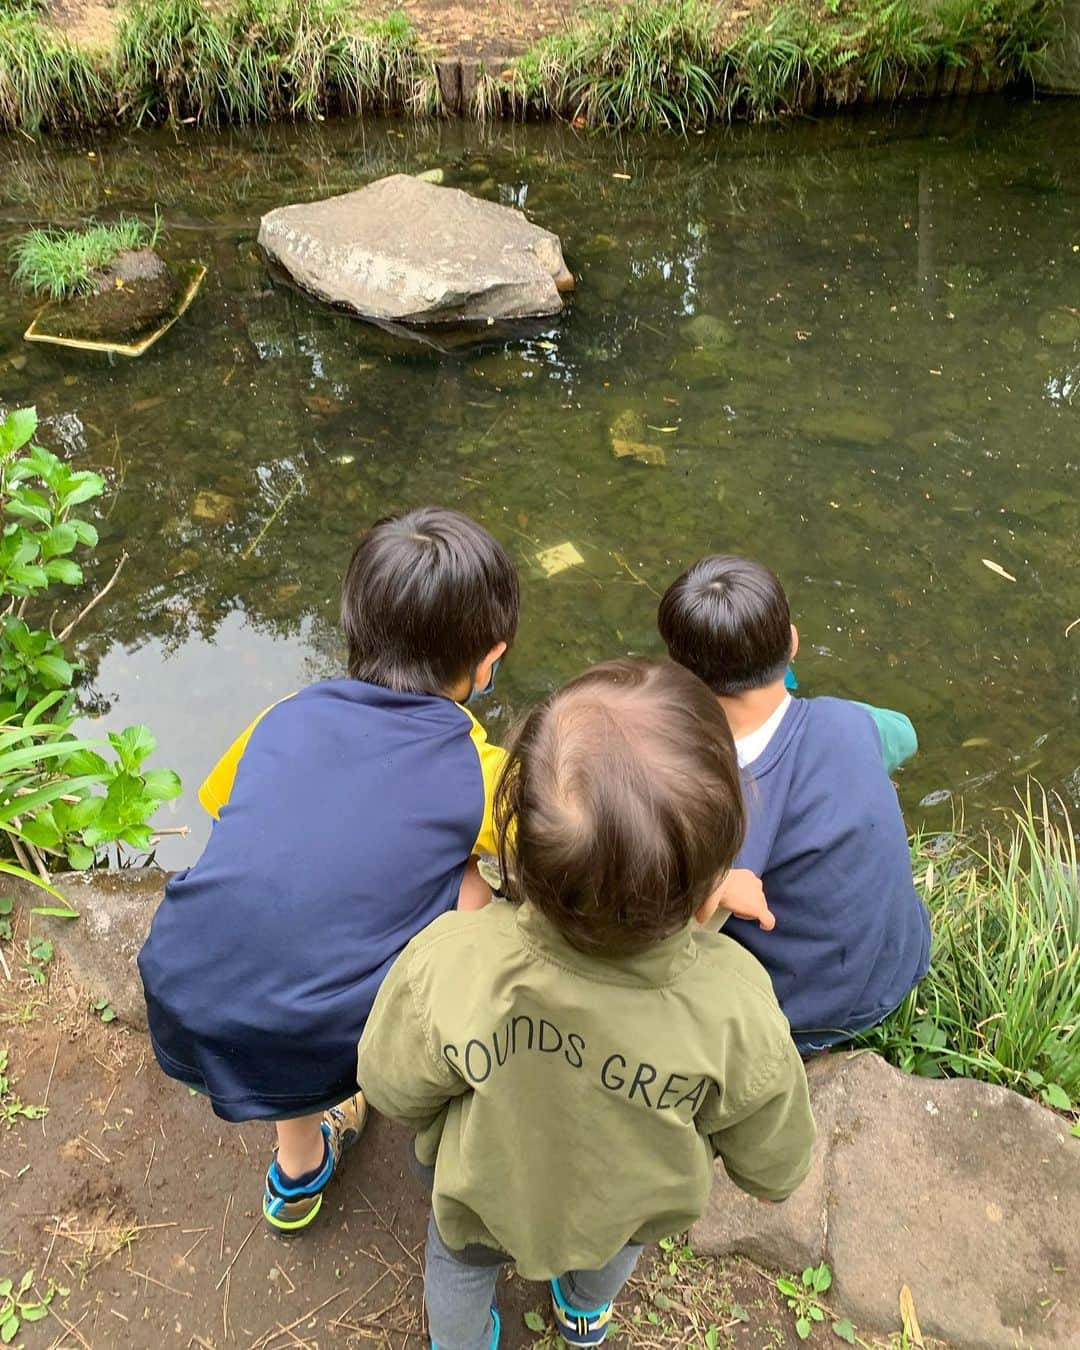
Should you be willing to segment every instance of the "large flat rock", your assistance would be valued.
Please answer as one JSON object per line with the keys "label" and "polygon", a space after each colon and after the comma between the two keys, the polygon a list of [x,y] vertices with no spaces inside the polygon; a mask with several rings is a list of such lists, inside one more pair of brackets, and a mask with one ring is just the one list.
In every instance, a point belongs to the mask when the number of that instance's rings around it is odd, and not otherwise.
{"label": "large flat rock", "polygon": [[934,1081],[905,1076],[872,1054],[834,1055],[810,1064],[808,1074],[820,1134],[807,1186],[782,1206],[766,1207],[737,1191],[719,1169],[710,1208],[691,1236],[696,1250],[719,1255],[741,1253],[792,1272],[826,1258],[835,1273],[830,1300],[864,1330],[896,1331],[900,1287],[910,1286],[923,1331],[957,1346],[993,1350],[1015,1347],[1080,1347],[1080,1140],[1070,1138],[1062,1118],[1013,1092],[966,1080]]}
{"label": "large flat rock", "polygon": [[405,175],[390,176],[354,192],[316,202],[280,207],[261,218],[258,243],[305,289],[324,300],[376,320],[416,324],[488,322],[557,314],[562,308],[561,291],[573,286],[558,236],[531,224],[521,212]]}
{"label": "large flat rock", "polygon": [[[66,873],[55,878],[57,887],[80,916],[77,920],[32,916],[33,932],[48,935],[90,997],[107,996],[120,1022],[141,1030],[146,1030],[145,1001],[135,959],[147,935],[154,912],[162,900],[170,873],[149,868]],[[4,887],[27,907],[55,905],[53,899],[28,883],[7,881]]]}

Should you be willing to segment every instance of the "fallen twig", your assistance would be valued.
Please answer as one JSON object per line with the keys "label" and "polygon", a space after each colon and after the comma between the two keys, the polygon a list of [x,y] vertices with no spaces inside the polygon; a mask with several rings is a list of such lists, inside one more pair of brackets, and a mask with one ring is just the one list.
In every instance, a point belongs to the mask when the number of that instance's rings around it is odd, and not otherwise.
{"label": "fallen twig", "polygon": [[106,584],[55,638],[60,643],[66,641],[77,626],[108,593],[112,589],[130,555],[123,551],[112,575]]}

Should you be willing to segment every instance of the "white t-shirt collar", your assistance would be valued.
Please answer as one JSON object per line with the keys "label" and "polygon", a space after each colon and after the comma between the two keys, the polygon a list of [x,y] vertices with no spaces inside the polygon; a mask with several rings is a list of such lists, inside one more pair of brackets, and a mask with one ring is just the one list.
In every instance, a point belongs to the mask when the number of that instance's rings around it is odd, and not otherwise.
{"label": "white t-shirt collar", "polygon": [[763,754],[778,729],[791,702],[790,694],[785,693],[784,698],[767,721],[751,733],[735,740],[738,764],[741,769],[750,765]]}

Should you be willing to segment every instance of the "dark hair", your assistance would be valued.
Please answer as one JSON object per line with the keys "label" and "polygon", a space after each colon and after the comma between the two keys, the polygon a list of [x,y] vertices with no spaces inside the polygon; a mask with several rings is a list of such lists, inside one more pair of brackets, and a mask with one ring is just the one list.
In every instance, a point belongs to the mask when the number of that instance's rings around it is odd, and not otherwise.
{"label": "dark hair", "polygon": [[736,755],[724,711],[697,677],[669,662],[621,659],[602,663],[555,692],[526,716],[515,734],[496,793],[501,865],[513,899],[531,901],[579,951],[611,956],[643,951],[686,925],[733,862],[745,830]]}
{"label": "dark hair", "polygon": [[791,622],[787,597],[775,573],[759,562],[728,555],[712,555],[697,562],[671,585],[661,600],[658,615],[658,628],[672,659],[698,675],[715,694],[731,696],[769,685],[783,677],[792,653]]}
{"label": "dark hair", "polygon": [[349,645],[348,668],[350,677],[401,692],[443,694],[467,677],[497,642],[512,643],[518,623],[519,587],[515,566],[500,544],[480,525],[454,510],[426,506],[399,516],[383,518],[366,531],[354,551],[342,586],[341,621]]}

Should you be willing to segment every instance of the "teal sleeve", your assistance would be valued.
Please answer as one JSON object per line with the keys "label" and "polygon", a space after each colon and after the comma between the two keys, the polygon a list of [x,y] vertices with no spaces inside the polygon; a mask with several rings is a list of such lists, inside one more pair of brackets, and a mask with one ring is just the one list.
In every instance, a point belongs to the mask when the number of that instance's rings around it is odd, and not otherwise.
{"label": "teal sleeve", "polygon": [[866,709],[878,730],[886,772],[891,774],[918,751],[918,740],[913,724],[907,716],[897,711],[879,708],[853,700],[854,705]]}

